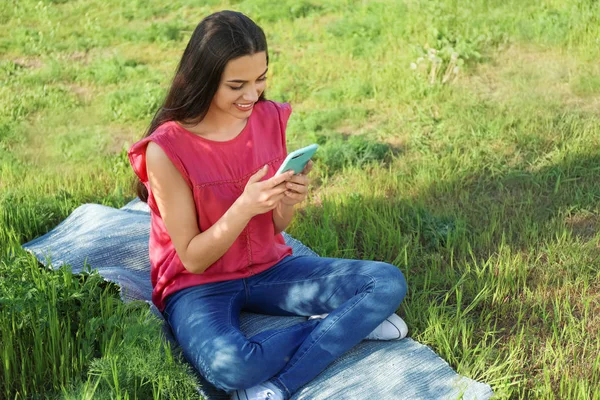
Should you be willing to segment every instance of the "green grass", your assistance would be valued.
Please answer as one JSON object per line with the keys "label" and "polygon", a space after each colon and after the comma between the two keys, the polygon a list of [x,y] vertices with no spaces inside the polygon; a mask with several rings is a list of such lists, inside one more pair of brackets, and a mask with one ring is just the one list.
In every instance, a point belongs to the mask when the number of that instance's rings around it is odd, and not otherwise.
{"label": "green grass", "polygon": [[51,230],[80,204],[91,202],[120,207],[133,198],[132,173],[124,151],[141,136],[162,97],[195,24],[210,12],[226,8],[244,11],[265,28],[271,53],[268,97],[291,102],[294,109],[287,132],[290,150],[316,141],[321,145],[313,174],[314,190],[287,231],[324,256],[385,260],[399,266],[409,280],[409,295],[399,311],[407,320],[412,338],[430,346],[462,375],[491,384],[498,398],[600,399],[600,274],[600,183],[600,72],[599,68],[600,6],[595,0],[559,1],[474,0],[469,2],[411,0],[395,1],[309,0],[279,2],[276,8],[267,0],[193,2],[189,1],[10,0],[0,5],[0,180],[0,398],[198,398],[189,369],[164,343],[158,323],[143,304],[121,304],[117,290],[93,272],[75,277],[68,270],[46,271],[20,245]]}

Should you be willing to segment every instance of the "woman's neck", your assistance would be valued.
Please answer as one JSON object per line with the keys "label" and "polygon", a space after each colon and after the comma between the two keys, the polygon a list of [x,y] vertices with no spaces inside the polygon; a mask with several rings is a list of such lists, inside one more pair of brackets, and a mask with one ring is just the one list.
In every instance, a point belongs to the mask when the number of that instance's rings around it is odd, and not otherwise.
{"label": "woman's neck", "polygon": [[234,117],[230,115],[225,115],[219,116],[209,112],[201,121],[196,124],[190,124],[180,123],[180,125],[189,131],[200,136],[220,140],[219,137],[223,140],[228,140],[238,135],[243,130],[247,123],[247,119],[243,120]]}

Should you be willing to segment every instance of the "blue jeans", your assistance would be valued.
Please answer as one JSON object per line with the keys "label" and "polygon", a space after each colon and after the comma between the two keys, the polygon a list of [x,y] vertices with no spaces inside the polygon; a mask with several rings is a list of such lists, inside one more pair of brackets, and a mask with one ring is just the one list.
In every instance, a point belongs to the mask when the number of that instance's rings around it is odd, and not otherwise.
{"label": "blue jeans", "polygon": [[[248,388],[269,380],[281,389],[287,398],[314,378],[338,357],[356,345],[398,308],[406,293],[407,287],[403,274],[396,266],[381,262],[292,255],[285,258],[268,270],[248,278],[200,285],[180,290],[167,298],[164,313],[187,360],[212,384],[225,391]],[[286,328],[266,331],[249,338],[240,331],[239,316],[241,310],[264,314],[286,316],[295,315],[306,316],[329,313],[328,318],[309,320]]]}

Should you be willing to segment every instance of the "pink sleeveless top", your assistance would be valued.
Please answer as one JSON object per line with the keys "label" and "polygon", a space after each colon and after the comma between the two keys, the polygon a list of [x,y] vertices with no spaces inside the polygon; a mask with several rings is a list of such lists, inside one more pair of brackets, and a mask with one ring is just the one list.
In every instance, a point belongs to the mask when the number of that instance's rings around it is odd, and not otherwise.
{"label": "pink sleeveless top", "polygon": [[164,301],[167,296],[179,290],[196,285],[227,280],[245,278],[264,271],[292,253],[291,247],[287,246],[281,234],[274,234],[273,211],[253,217],[225,254],[201,274],[190,273],[184,268],[165,227],[148,182],[145,155],[148,142],[153,141],[161,147],[184,178],[192,191],[197,211],[199,230],[204,232],[217,222],[243,192],[249,178],[267,163],[269,171],[263,180],[273,176],[287,155],[285,131],[291,111],[290,105],[267,101],[256,103],[245,127],[238,136],[228,141],[220,142],[209,140],[185,130],[173,121],[162,124],[149,136],[134,144],[128,152],[129,159],[136,174],[149,191],[148,204],[151,211],[151,226],[149,244],[153,303],[162,311],[165,305]]}

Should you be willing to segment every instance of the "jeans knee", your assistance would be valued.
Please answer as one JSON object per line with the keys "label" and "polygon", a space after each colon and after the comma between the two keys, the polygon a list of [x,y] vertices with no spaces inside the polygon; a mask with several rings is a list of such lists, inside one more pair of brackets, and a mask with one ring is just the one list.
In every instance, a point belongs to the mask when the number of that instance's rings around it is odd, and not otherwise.
{"label": "jeans knee", "polygon": [[253,375],[254,371],[243,369],[244,370],[229,371],[225,374],[215,377],[217,381],[214,384],[220,388],[227,391],[231,390],[246,389],[254,386],[262,382],[261,380],[257,380]]}
{"label": "jeans knee", "polygon": [[214,385],[224,390],[233,390],[249,388],[265,381],[264,370],[264,366],[258,365],[255,361],[255,357],[253,357],[241,348],[228,348],[225,354],[221,352],[216,352],[215,357],[210,364],[211,377]]}
{"label": "jeans knee", "polygon": [[398,267],[391,264],[381,262],[376,267],[377,271],[376,276],[377,281],[376,286],[379,295],[384,296],[391,305],[395,305],[395,310],[400,304],[404,298],[407,292],[407,284],[404,276]]}

